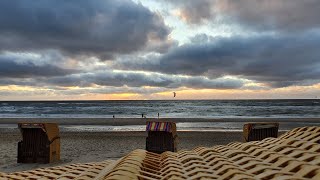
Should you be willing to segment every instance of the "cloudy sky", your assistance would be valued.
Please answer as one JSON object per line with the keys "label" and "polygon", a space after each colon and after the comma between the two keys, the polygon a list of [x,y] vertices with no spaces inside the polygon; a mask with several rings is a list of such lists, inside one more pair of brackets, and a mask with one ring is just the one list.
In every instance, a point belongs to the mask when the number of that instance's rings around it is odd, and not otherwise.
{"label": "cloudy sky", "polygon": [[314,98],[320,95],[320,1],[316,0],[195,0],[86,0],[44,0],[40,1],[28,0],[15,1],[9,0],[0,0],[0,100],[70,100],[151,99],[173,99],[173,92],[177,92],[177,99],[218,99],[283,98]]}

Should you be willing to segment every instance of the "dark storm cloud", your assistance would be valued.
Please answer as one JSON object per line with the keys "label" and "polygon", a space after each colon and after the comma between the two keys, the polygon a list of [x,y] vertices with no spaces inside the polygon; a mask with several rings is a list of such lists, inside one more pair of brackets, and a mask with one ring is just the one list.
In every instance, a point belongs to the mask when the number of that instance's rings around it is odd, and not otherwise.
{"label": "dark storm cloud", "polygon": [[244,26],[252,27],[263,30],[268,29],[274,29],[290,31],[305,30],[316,28],[319,28],[320,24],[319,11],[320,13],[320,1],[316,0],[238,0],[200,0],[196,1],[190,0],[185,1],[172,1],[182,12],[183,17],[190,23],[197,24],[207,20],[212,21],[218,21],[226,23],[235,23]]}
{"label": "dark storm cloud", "polygon": [[196,77],[182,78],[177,80],[180,81],[176,84],[179,86],[183,86],[192,88],[197,89],[236,89],[241,88],[244,84],[243,80],[237,79],[225,79],[219,78],[215,79],[211,79],[203,77],[195,76]]}
{"label": "dark storm cloud", "polygon": [[30,78],[22,78],[24,79],[18,78],[5,78],[1,77],[0,80],[0,86],[7,85],[12,85],[29,86],[37,86],[37,82],[34,79]]}
{"label": "dark storm cloud", "polygon": [[[226,89],[241,88],[244,83],[242,80],[230,79],[209,79],[205,77],[192,77],[176,76],[160,74],[152,73],[153,74],[148,74],[133,72],[120,72],[104,71],[102,72],[92,73],[76,74],[70,75],[63,77],[57,77],[49,78],[44,80],[42,82],[50,85],[65,86],[73,86],[86,87],[95,85],[106,86],[120,87],[124,86],[133,87],[139,87],[146,86],[157,87],[174,88],[185,87],[197,89],[205,88],[212,89]],[[42,80],[38,80],[39,82]]]}
{"label": "dark storm cloud", "polygon": [[130,87],[153,86],[167,86],[171,83],[170,80],[162,77],[158,78],[154,76],[153,77],[149,77],[141,73],[115,73],[111,71],[104,71],[104,72],[76,74],[63,77],[58,77],[52,78],[45,80],[46,83],[54,85],[63,86],[76,86],[85,87],[94,85],[109,86],[120,87],[126,85]]}
{"label": "dark storm cloud", "polygon": [[224,89],[241,88],[244,83],[242,80],[228,79],[211,79],[199,76],[191,77],[193,76],[180,76],[155,73],[149,73],[117,71],[112,71],[109,66],[104,66],[104,69],[88,70],[90,71],[75,69],[68,69],[62,68],[61,59],[59,59],[57,64],[60,64],[60,66],[53,65],[48,63],[55,60],[57,56],[54,52],[51,58],[50,53],[45,56],[37,54],[15,53],[5,53],[0,55],[0,85],[15,85],[39,87],[52,87],[49,89],[55,89],[58,87],[66,87],[75,86],[83,88],[86,87],[94,87],[97,85],[107,87],[121,87],[126,86],[132,88],[137,88],[145,86],[164,88],[176,88],[185,87],[197,89],[205,88],[214,89]]}
{"label": "dark storm cloud", "polygon": [[[62,76],[74,73],[79,72],[78,70],[74,70],[61,68],[53,65],[48,64],[44,64],[38,65],[30,61],[18,61],[21,59],[17,59],[9,56],[1,56],[0,54],[0,79],[11,78],[24,78],[37,77],[44,76],[42,77]],[[23,81],[23,79],[20,80]]]}
{"label": "dark storm cloud", "polygon": [[164,44],[167,39],[169,32],[168,28],[164,25],[163,20],[159,15],[155,14],[140,4],[136,4],[129,0],[118,1],[116,0],[109,0],[105,1],[101,0],[53,0],[43,0],[39,1],[27,0],[20,1],[2,0],[0,3],[0,50],[16,51],[21,50],[57,49],[66,53],[75,54],[94,55],[104,59],[108,59],[115,53],[128,53],[142,49],[146,46],[148,42],[156,42]]}
{"label": "dark storm cloud", "polygon": [[225,75],[233,75],[247,78],[253,80],[264,82],[276,87],[282,87],[301,83],[302,81],[309,80],[320,79],[320,53],[319,49],[320,45],[320,35],[316,33],[305,33],[305,34],[281,36],[265,36],[243,37],[218,38],[206,43],[197,43],[187,44],[173,49],[166,54],[159,57],[156,56],[152,59],[143,59],[133,62],[127,61],[123,61],[119,64],[114,65],[118,68],[154,71],[169,74],[183,74],[195,76],[202,75],[213,78],[221,77]]}
{"label": "dark storm cloud", "polygon": [[320,1],[316,0],[267,0],[257,1],[247,0],[239,1],[229,0],[225,0],[225,2],[220,5],[221,11],[224,15],[228,16],[235,21],[240,21],[240,23],[260,29],[277,29],[289,31],[306,30],[320,27],[320,21],[319,17],[320,7]]}

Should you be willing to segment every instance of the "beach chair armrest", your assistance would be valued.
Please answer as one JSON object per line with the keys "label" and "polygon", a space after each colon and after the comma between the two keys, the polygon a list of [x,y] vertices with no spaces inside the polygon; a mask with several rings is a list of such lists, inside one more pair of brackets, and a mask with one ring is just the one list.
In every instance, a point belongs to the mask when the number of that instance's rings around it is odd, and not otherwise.
{"label": "beach chair armrest", "polygon": [[60,136],[58,136],[54,137],[50,142],[49,140],[49,145],[53,143],[55,140],[60,139]]}

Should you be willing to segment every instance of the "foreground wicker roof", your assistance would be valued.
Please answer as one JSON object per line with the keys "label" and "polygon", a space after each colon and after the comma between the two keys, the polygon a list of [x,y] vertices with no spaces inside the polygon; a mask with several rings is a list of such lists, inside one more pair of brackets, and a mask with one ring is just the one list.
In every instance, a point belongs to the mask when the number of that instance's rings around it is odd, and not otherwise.
{"label": "foreground wicker roof", "polygon": [[320,179],[320,127],[307,127],[303,128],[297,128],[284,134],[279,138],[268,138],[261,141],[257,141],[245,143],[231,143],[227,145],[221,145],[208,148],[206,147],[199,147],[189,151],[180,151],[176,153],[170,152],[166,152],[159,155],[142,150],[137,150],[133,151],[126,156],[116,161],[105,161],[96,163],[76,164],[65,166],[38,169],[29,171],[10,173],[11,174],[0,173],[0,179],[100,179],[202,179],[291,179]]}

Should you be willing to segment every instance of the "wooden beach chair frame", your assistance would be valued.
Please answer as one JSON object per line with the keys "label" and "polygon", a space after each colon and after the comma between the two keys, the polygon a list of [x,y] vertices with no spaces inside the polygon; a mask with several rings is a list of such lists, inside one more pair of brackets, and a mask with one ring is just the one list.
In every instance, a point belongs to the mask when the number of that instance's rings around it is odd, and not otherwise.
{"label": "wooden beach chair frame", "polygon": [[17,163],[49,163],[60,160],[60,142],[59,129],[57,123],[18,123],[18,127],[22,135],[22,140],[18,142],[18,156]]}
{"label": "wooden beach chair frame", "polygon": [[177,150],[177,139],[176,124],[173,122],[162,122],[164,121],[159,122],[151,121],[147,121],[147,125],[146,129],[148,134],[148,136],[146,139],[146,150],[152,152],[157,153],[161,153],[167,151],[176,152]]}
{"label": "wooden beach chair frame", "polygon": [[261,122],[257,123],[250,123],[244,124],[243,129],[243,136],[244,142],[255,141],[259,141],[269,137],[272,137],[277,138],[278,136],[279,123],[273,122]]}

